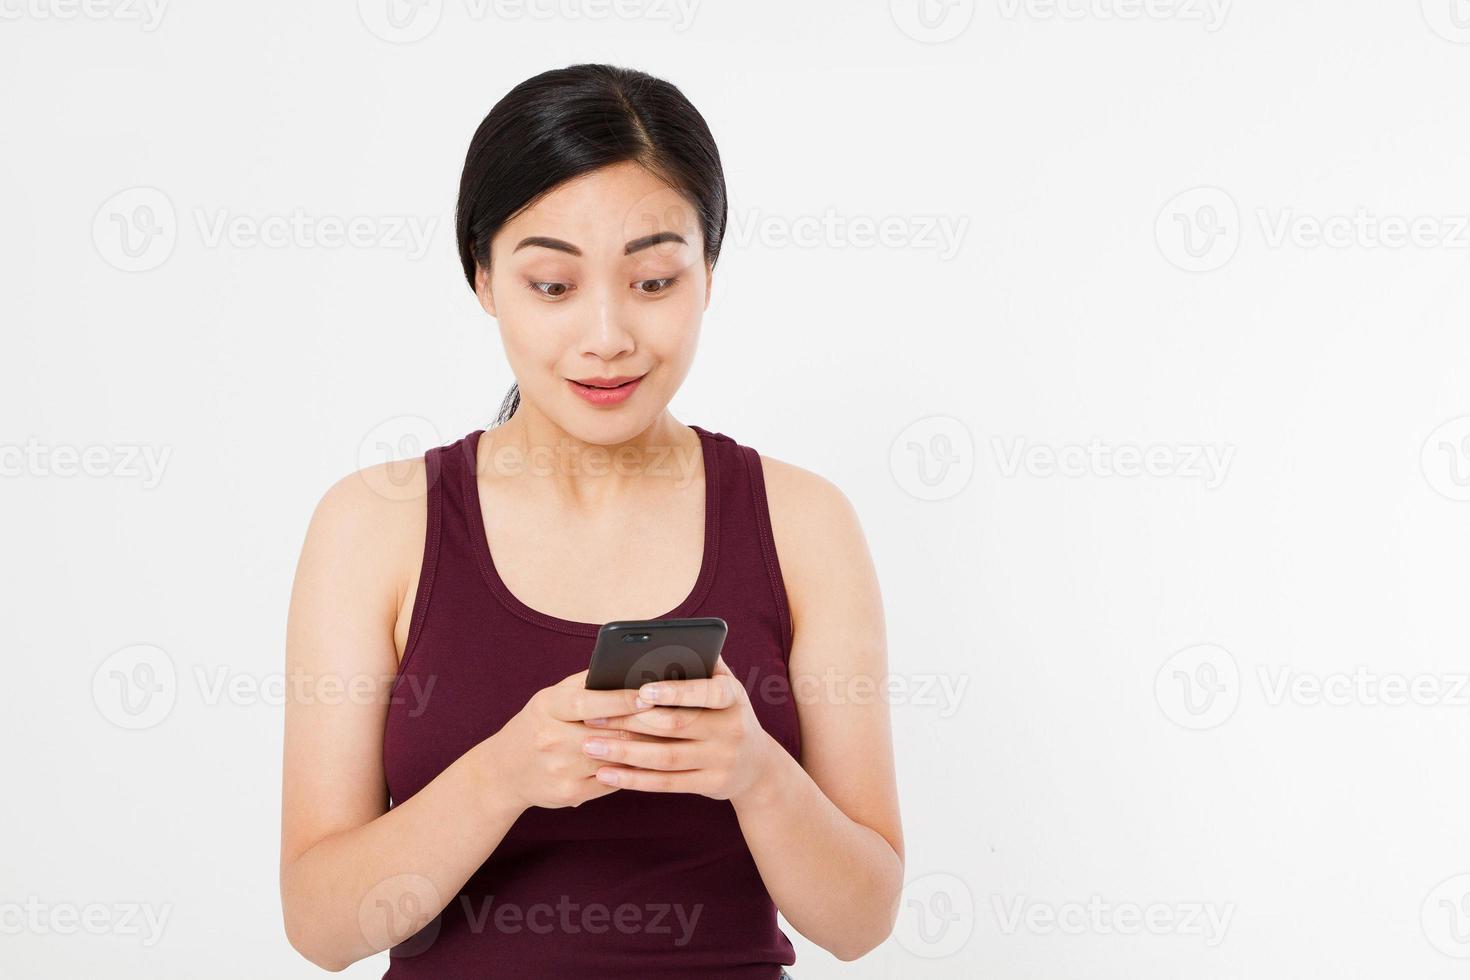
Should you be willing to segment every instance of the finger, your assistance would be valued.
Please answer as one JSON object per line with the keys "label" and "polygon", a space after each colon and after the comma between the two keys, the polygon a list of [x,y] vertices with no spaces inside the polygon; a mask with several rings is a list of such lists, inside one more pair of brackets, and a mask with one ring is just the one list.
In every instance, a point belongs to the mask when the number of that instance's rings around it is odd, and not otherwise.
{"label": "finger", "polygon": [[640,699],[636,690],[593,690],[569,684],[559,684],[550,689],[549,710],[553,717],[567,721],[583,721],[589,719],[625,715],[645,710],[649,707],[649,703]]}
{"label": "finger", "polygon": [[643,685],[638,692],[639,697],[652,704],[697,707],[722,708],[732,706],[737,698],[732,686],[737,683],[727,670],[725,674],[706,679],[695,679],[659,681]]}
{"label": "finger", "polygon": [[623,729],[616,729],[590,725],[589,722],[573,723],[580,726],[580,730],[576,736],[583,737],[594,735],[601,737],[622,739],[655,743],[663,743],[676,742],[685,740],[675,737],[650,734]]}
{"label": "finger", "polygon": [[611,785],[621,789],[629,789],[647,792],[680,793],[700,793],[709,780],[704,772],[699,770],[672,772],[645,770],[613,765],[600,768],[595,775],[597,779],[607,785]]}
{"label": "finger", "polygon": [[585,724],[597,730],[620,730],[664,737],[686,739],[699,737],[704,728],[701,718],[703,712],[681,707],[662,707],[653,707],[638,713],[587,720]]}
{"label": "finger", "polygon": [[596,799],[618,791],[619,787],[614,784],[610,784],[603,780],[598,779],[594,772],[585,777],[588,785],[584,791],[586,800]]}
{"label": "finger", "polygon": [[706,755],[706,743],[684,740],[668,740],[657,742],[604,737],[593,735],[583,740],[583,752],[591,759],[649,770],[680,771],[703,768]]}

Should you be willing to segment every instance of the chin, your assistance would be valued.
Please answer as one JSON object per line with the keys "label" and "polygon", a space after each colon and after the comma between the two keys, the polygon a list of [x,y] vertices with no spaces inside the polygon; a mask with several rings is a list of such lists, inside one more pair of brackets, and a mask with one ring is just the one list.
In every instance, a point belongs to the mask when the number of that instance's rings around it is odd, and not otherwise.
{"label": "chin", "polygon": [[610,410],[575,404],[566,416],[556,419],[558,425],[572,437],[591,445],[613,445],[622,443],[642,433],[652,421],[646,411],[630,406]]}

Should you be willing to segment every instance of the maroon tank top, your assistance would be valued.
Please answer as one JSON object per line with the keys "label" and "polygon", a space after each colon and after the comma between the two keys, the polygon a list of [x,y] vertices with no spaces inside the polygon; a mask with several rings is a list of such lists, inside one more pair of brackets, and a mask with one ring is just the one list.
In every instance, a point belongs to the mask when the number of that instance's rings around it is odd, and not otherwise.
{"label": "maroon tank top", "polygon": [[[529,808],[433,922],[393,949],[385,980],[480,978],[775,978],[796,959],[729,803],[693,794],[658,794],[622,789],[572,808]],[[599,624],[563,620],[529,608],[510,593],[497,572],[483,525],[475,468],[480,430],[425,453],[428,519],[421,578],[384,735],[384,764],[392,806],[411,797],[465,752],[499,730],[535,692],[587,667]],[[792,636],[789,609],[772,536],[759,455],[725,435],[695,427],[703,452],[706,498],[703,560],[695,585],[683,602],[659,618],[718,616],[730,627],[721,656],[746,687],[761,725],[799,762],[799,728],[786,670]]]}

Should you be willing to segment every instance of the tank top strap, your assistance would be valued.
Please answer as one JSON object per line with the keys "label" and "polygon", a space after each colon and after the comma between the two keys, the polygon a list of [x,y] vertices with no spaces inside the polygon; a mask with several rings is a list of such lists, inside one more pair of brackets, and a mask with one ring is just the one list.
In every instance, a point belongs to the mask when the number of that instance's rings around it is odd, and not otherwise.
{"label": "tank top strap", "polygon": [[726,530],[721,566],[721,588],[755,601],[761,598],[781,638],[783,660],[788,660],[793,639],[793,629],[788,598],[775,546],[761,456],[754,448],[739,443],[730,436],[691,425],[693,429],[706,434],[719,452],[722,477],[720,506]]}
{"label": "tank top strap", "polygon": [[424,455],[426,506],[426,529],[419,580],[409,632],[399,667],[399,677],[403,675],[422,635],[440,568],[444,566],[454,567],[468,558],[468,524],[461,487],[466,468],[473,469],[474,461],[467,456],[469,449],[465,437],[450,443],[428,449]]}

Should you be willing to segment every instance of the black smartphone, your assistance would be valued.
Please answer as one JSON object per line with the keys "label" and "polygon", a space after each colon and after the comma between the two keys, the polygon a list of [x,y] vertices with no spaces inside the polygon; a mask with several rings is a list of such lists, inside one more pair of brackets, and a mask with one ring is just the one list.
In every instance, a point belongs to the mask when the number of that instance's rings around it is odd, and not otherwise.
{"label": "black smartphone", "polygon": [[727,634],[727,624],[719,617],[610,622],[600,628],[590,662],[585,688],[598,690],[637,689],[646,683],[662,680],[710,678]]}

